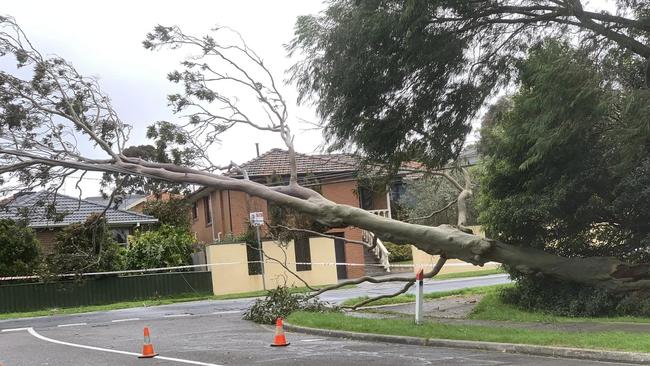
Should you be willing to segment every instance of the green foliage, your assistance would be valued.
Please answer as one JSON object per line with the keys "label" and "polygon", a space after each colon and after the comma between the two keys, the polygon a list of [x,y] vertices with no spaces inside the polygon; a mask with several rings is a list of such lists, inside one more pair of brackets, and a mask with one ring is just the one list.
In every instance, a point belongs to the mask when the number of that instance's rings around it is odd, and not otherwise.
{"label": "green foliage", "polygon": [[2,219],[0,222],[0,277],[7,276],[16,276],[31,275],[34,271],[39,263],[40,251],[39,243],[33,230],[12,220]]}
{"label": "green foliage", "polygon": [[[150,145],[136,145],[125,148],[121,154],[130,158],[135,158],[150,162],[182,165],[191,166],[195,164],[198,156],[197,152],[187,147],[181,148],[174,146],[170,148],[171,143],[164,139],[170,137],[162,131],[162,125],[167,126],[168,122],[158,122],[157,124],[148,128],[147,136],[150,138],[156,138],[160,137],[156,142],[156,146]],[[184,184],[175,183],[164,180],[147,177],[131,175],[127,175],[105,172],[101,183],[102,191],[107,188],[113,190],[115,196],[114,203],[119,204],[122,196],[130,194],[153,194],[170,193],[177,194],[190,192],[188,186]]]}
{"label": "green foliage", "polygon": [[[645,94],[645,106],[650,105],[650,95],[620,83],[626,70],[606,69],[586,53],[559,42],[548,41],[531,50],[528,59],[520,64],[520,90],[495,110],[489,122],[482,128],[481,150],[484,156],[480,182],[479,206],[481,223],[490,237],[509,243],[533,247],[565,256],[612,256],[635,263],[650,261],[650,211],[645,204],[650,197],[648,186],[650,182],[650,134],[638,129],[633,146],[620,140],[632,125],[640,126],[650,119],[650,108],[634,108],[634,117],[622,111],[621,106],[641,103],[636,99]],[[508,270],[519,279],[519,285],[504,298],[519,306],[546,310],[569,315],[609,315],[624,308],[618,306],[625,298],[599,289],[522,275],[513,269]]]}
{"label": "green foliage", "polygon": [[158,230],[139,232],[130,238],[129,248],[126,254],[126,265],[128,269],[136,269],[157,268],[186,265],[191,264],[192,245],[195,241],[193,235],[185,229],[166,225],[162,225]]}
{"label": "green foliage", "polygon": [[[640,148],[646,152],[634,158],[618,140],[627,119],[618,107],[629,98],[629,91],[614,86],[611,73],[607,75],[585,54],[561,43],[547,42],[532,51],[527,61],[521,65],[519,92],[512,97],[512,106],[501,113],[490,127],[483,129],[481,147],[485,154],[480,190],[480,220],[489,235],[509,243],[519,243],[568,256],[614,256],[636,263],[650,259],[647,239],[650,232],[650,212],[636,203],[648,197],[646,182],[650,181],[648,156],[650,133]],[[619,163],[624,160],[631,169],[622,169]],[[649,112],[643,119],[650,119]]]}
{"label": "green foliage", "polygon": [[292,293],[290,289],[286,287],[279,287],[269,291],[266,297],[262,299],[257,299],[243,315],[244,319],[253,321],[262,324],[274,324],[278,317],[285,318],[295,311],[323,312],[332,311],[335,309],[328,304],[317,299],[309,299],[308,295]]}
{"label": "green foliage", "polygon": [[650,298],[648,292],[628,293],[615,293],[603,289],[577,284],[556,281],[550,278],[530,276],[522,276],[517,279],[517,286],[504,288],[500,294],[502,301],[527,310],[547,312],[554,315],[574,317],[632,316],[650,316]]}
{"label": "green foliage", "polygon": [[53,254],[47,257],[48,268],[50,272],[57,274],[114,271],[123,269],[123,257],[122,250],[114,240],[104,217],[94,214],[89,217],[85,223],[72,224],[64,228],[57,236]]}
{"label": "green foliage", "polygon": [[390,262],[397,262],[411,260],[412,258],[412,251],[410,245],[400,245],[388,242],[384,242],[385,247],[386,247],[390,254],[389,259]]}
{"label": "green foliage", "polygon": [[[588,20],[574,18],[575,11],[573,2],[545,2],[543,6],[534,0],[514,1],[403,0],[332,0],[324,11],[316,15],[299,17],[295,27],[295,36],[288,50],[300,58],[291,70],[293,80],[300,92],[300,99],[313,101],[321,118],[330,149],[349,148],[373,163],[385,164],[390,162],[395,169],[401,162],[415,160],[425,163],[431,169],[444,165],[458,154],[470,129],[470,122],[480,111],[486,98],[495,95],[498,89],[511,83],[521,57],[530,47],[546,37],[579,39],[589,53],[606,63],[629,71],[618,81],[637,85],[650,82],[646,60],[650,55],[646,40],[650,33],[647,24],[647,2],[617,2],[617,12],[630,17],[620,29],[633,25],[634,30],[611,33],[600,32],[591,25],[602,21],[595,18]],[[631,43],[647,45],[630,49]],[[536,21],[537,17],[550,20],[546,22]],[[563,89],[564,84],[557,83],[556,89]],[[566,32],[568,27],[577,32]]]}
{"label": "green foliage", "polygon": [[152,200],[145,203],[143,209],[143,213],[154,217],[158,219],[160,224],[172,226],[183,229],[189,230],[191,226],[191,216],[190,212],[191,204],[185,200],[180,198],[171,198],[168,200]]}
{"label": "green foliage", "polygon": [[429,18],[436,6],[435,2],[373,1],[333,1],[322,15],[304,16],[298,18],[295,37],[290,46],[291,50],[304,56],[304,60],[294,65],[292,80],[298,85],[301,101],[313,96],[322,120],[327,122],[323,128],[332,149],[354,147],[372,162],[393,163],[395,169],[401,161],[420,160],[436,167],[443,165],[460,152],[465,136],[471,129],[468,119],[481,104],[486,91],[485,87],[493,82],[477,85],[455,76],[459,66],[468,62],[463,51],[467,45],[465,40],[447,32],[433,30]]}

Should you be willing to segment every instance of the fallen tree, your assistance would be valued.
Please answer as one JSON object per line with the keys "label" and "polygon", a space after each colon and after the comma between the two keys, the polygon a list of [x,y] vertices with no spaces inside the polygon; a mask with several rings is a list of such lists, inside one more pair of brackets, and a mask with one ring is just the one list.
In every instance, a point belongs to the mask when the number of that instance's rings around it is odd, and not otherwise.
{"label": "fallen tree", "polygon": [[[12,18],[0,18],[0,55],[14,55],[20,67],[33,66],[31,77],[22,79],[7,71],[0,72],[0,157],[4,191],[44,186],[56,190],[75,173],[92,171],[114,173],[118,176],[140,176],[164,181],[240,191],[307,214],[328,227],[354,226],[374,232],[380,239],[399,244],[411,244],[428,253],[480,265],[490,261],[502,263],[526,273],[541,273],[563,279],[607,288],[616,291],[627,291],[650,288],[650,264],[631,265],[611,257],[568,258],[480,237],[469,232],[463,227],[463,199],[472,193],[467,186],[459,186],[459,225],[426,226],[380,217],[361,209],[333,202],[314,191],[298,184],[293,135],[289,127],[287,106],[271,73],[260,57],[249,48],[238,35],[227,29],[215,29],[215,36],[227,31],[233,42],[221,43],[212,36],[196,37],[185,35],[179,28],[158,26],[145,40],[145,47],[151,49],[189,47],[199,52],[183,62],[184,70],[170,73],[169,80],[183,84],[185,93],[170,96],[169,100],[176,112],[189,111],[189,122],[183,125],[161,122],[149,128],[148,135],[163,142],[176,158],[173,163],[149,161],[124,155],[131,127],[122,121],[95,79],[81,76],[69,62],[57,57],[45,57],[35,48]],[[219,135],[236,125],[248,125],[260,130],[280,134],[290,153],[290,180],[288,185],[270,187],[244,178],[240,179],[218,173],[224,169],[212,163],[208,151]],[[234,85],[256,100],[260,109],[255,116],[240,108],[237,98],[222,93],[224,84]],[[180,165],[183,156],[194,156],[202,162],[191,166]],[[83,153],[91,145],[103,155]],[[239,169],[234,163],[228,169]]]}

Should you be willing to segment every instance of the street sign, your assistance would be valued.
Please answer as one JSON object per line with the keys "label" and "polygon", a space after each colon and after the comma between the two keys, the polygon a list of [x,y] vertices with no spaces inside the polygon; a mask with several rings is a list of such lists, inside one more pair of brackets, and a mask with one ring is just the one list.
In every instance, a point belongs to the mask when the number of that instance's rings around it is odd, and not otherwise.
{"label": "street sign", "polygon": [[262,226],[264,223],[264,219],[263,212],[251,212],[249,215],[251,225],[256,226]]}

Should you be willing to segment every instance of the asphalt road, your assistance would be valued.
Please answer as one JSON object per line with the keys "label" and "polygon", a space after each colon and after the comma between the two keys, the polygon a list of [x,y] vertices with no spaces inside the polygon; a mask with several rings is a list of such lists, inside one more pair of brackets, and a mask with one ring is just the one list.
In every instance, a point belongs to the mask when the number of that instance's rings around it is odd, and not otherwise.
{"label": "asphalt road", "polygon": [[[241,314],[251,300],[227,300],[222,301],[207,301],[74,315],[0,321],[0,364],[7,366],[27,366],[148,365],[249,365],[254,364],[277,365],[344,365],[364,363],[379,365],[593,365],[594,362],[515,355],[492,352],[373,343],[288,333],[289,348],[270,348],[274,329],[241,320]],[[508,280],[501,275],[488,278],[442,281],[426,284],[427,291],[438,291],[464,287],[501,283]],[[142,331],[145,325],[151,329],[152,342],[160,356],[154,359],[138,359],[143,340]],[[364,286],[353,289],[339,290],[326,296],[333,302],[362,294]],[[395,287],[385,286],[371,291],[394,291]]]}

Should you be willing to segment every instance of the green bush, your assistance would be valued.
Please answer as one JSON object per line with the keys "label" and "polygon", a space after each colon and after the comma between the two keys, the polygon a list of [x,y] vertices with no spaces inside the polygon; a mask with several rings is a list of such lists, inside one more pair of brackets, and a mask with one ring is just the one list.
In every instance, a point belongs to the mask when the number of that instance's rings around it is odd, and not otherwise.
{"label": "green bush", "polygon": [[36,268],[39,262],[39,243],[33,231],[29,228],[6,218],[0,221],[0,276],[14,276],[31,275]]}
{"label": "green bush", "polygon": [[524,310],[540,311],[556,315],[574,317],[625,316],[650,316],[650,298],[646,292],[628,293],[616,293],[600,288],[592,287],[574,283],[561,282],[545,277],[522,276],[518,278],[516,286],[503,289],[500,295],[504,302],[518,307]]}
{"label": "green bush", "polygon": [[189,230],[192,222],[190,211],[191,206],[189,202],[184,199],[176,198],[172,198],[166,201],[161,199],[157,200],[152,200],[145,203],[143,209],[143,213],[154,217],[158,219],[160,224],[172,226]]}
{"label": "green bush", "polygon": [[412,253],[410,245],[400,245],[388,242],[385,242],[384,244],[389,252],[390,253],[389,258],[389,262],[398,262],[412,260]]}
{"label": "green bush", "polygon": [[162,225],[158,230],[139,232],[134,236],[130,238],[130,242],[128,250],[126,254],[126,262],[127,268],[132,269],[159,268],[191,264],[192,245],[195,241],[193,235],[185,229],[166,225]]}
{"label": "green bush", "polygon": [[316,299],[309,299],[308,295],[292,293],[288,287],[279,287],[269,291],[266,297],[262,299],[257,299],[244,314],[243,319],[250,320],[262,324],[274,324],[278,317],[285,318],[293,312],[298,311],[323,312],[336,310],[330,304]]}
{"label": "green bush", "polygon": [[54,251],[47,259],[49,271],[56,274],[99,272],[121,270],[123,266],[123,256],[122,249],[114,240],[104,217],[97,215],[92,215],[83,223],[71,224],[63,229],[57,236]]}

